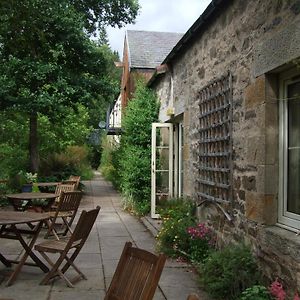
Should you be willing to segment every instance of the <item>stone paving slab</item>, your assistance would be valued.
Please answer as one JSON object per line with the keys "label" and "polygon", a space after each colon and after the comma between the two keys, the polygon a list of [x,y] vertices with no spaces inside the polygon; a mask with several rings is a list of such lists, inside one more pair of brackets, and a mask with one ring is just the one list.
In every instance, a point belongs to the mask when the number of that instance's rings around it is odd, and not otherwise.
{"label": "stone paving slab", "polygon": [[[67,287],[64,281],[59,278],[44,286],[38,285],[45,275],[40,269],[28,266],[24,266],[15,283],[7,288],[5,284],[11,270],[0,264],[0,298],[10,298],[16,300],[74,300],[78,299],[83,300],[104,299],[105,293],[109,285],[126,241],[131,241],[138,247],[155,252],[155,232],[158,222],[147,218],[139,219],[122,210],[121,197],[119,193],[113,189],[112,185],[97,174],[93,180],[83,182],[85,186],[85,192],[78,215],[73,222],[77,222],[79,214],[84,209],[88,210],[100,205],[101,209],[95,224],[87,241],[81,252],[75,261],[75,263],[87,277],[87,280],[81,280],[72,288]],[[196,275],[187,265],[168,258],[153,300],[185,300],[188,294],[194,292],[198,293],[202,300],[209,300],[206,294],[198,289]],[[16,241],[1,239],[1,253],[10,258],[15,258],[21,253],[22,249]],[[65,274],[72,277],[75,273],[71,269]],[[43,240],[44,228],[39,236],[39,241]]]}

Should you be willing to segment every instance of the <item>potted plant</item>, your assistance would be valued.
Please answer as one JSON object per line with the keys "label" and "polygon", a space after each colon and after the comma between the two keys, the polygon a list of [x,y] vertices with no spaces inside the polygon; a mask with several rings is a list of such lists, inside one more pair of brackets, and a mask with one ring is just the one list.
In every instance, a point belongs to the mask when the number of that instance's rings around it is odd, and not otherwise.
{"label": "potted plant", "polygon": [[34,183],[36,183],[37,179],[37,173],[34,173],[21,171],[18,173],[21,185],[22,192],[32,192],[33,190]]}

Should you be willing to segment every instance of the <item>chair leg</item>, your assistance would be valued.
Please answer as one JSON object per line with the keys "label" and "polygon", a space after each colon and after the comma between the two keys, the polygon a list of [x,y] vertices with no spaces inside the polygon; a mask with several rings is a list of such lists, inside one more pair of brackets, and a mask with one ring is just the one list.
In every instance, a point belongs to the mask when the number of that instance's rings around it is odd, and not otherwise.
{"label": "chair leg", "polygon": [[46,240],[52,233],[55,236],[56,240],[60,240],[59,239],[58,235],[54,226],[55,226],[55,220],[52,221],[52,220],[49,221],[48,219],[47,223],[48,229],[44,237]]}
{"label": "chair leg", "polygon": [[70,217],[70,221],[69,219],[67,227],[63,233],[63,237],[64,236],[68,233],[69,232],[67,231],[72,232],[71,226],[74,220],[76,213],[76,212]]}
{"label": "chair leg", "polygon": [[[64,256],[62,253],[56,262],[56,263],[53,262],[46,254],[46,253],[39,251],[39,252],[52,268],[49,272],[43,279],[40,283],[41,285],[45,285],[53,278],[57,276],[59,276],[64,280],[65,280],[68,286],[70,287],[74,287],[73,282],[77,281],[82,278],[86,280],[87,278],[86,277],[73,262],[80,250],[76,250],[70,258],[68,256]],[[75,277],[71,280],[68,279],[64,274],[71,265],[74,269],[79,275]],[[59,269],[59,267],[62,263],[64,259],[67,261],[63,268]]]}
{"label": "chair leg", "polygon": [[71,235],[72,233],[73,235],[73,230],[71,229],[69,221],[68,222],[67,217],[64,217],[62,218],[64,223],[66,227],[66,228],[62,234],[63,235],[65,236],[69,231]]}
{"label": "chair leg", "polygon": [[61,270],[59,270],[59,267],[64,259],[64,254],[61,254],[55,264],[44,252],[39,251],[40,253],[43,257],[49,264],[52,268],[46,275],[42,280],[40,283],[41,285],[45,285],[53,278],[57,276],[59,276],[64,280],[65,280],[68,286],[70,287],[74,287],[74,286],[67,277],[63,274]]}

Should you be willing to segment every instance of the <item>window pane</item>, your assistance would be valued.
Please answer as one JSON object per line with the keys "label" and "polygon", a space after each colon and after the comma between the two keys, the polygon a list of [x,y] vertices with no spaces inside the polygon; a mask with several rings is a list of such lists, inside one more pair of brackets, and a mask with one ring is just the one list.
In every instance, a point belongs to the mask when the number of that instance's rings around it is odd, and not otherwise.
{"label": "window pane", "polygon": [[300,214],[300,81],[299,81],[288,86],[288,91],[287,95],[289,100],[288,101],[288,189],[287,200],[288,198],[287,209],[288,211],[293,213]]}

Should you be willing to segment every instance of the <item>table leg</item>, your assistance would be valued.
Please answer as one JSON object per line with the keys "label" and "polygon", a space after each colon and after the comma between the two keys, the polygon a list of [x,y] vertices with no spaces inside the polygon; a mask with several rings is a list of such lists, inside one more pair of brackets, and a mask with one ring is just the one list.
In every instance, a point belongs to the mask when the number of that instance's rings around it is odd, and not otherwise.
{"label": "table leg", "polygon": [[11,267],[11,263],[0,253],[0,261],[7,267]]}
{"label": "table leg", "polygon": [[49,271],[49,268],[36,256],[32,250],[33,247],[38,237],[38,235],[42,227],[43,221],[40,221],[36,226],[32,233],[32,237],[31,241],[27,244],[20,233],[18,229],[15,225],[12,225],[12,228],[15,234],[19,241],[22,245],[25,251],[25,252],[21,259],[17,265],[14,271],[11,275],[6,284],[6,286],[8,286],[12,284],[16,279],[22,267],[25,263],[28,256],[30,256],[36,264],[38,266],[42,269],[45,273]]}

